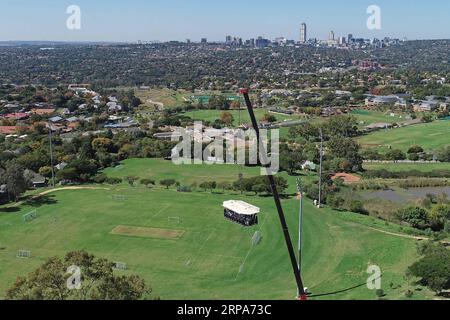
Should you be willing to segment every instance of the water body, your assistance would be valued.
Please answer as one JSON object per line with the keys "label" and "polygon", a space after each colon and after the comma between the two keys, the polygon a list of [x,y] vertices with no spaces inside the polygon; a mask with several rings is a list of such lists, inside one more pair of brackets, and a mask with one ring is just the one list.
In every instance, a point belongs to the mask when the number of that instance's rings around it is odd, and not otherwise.
{"label": "water body", "polygon": [[437,196],[442,194],[446,194],[450,199],[450,187],[429,187],[425,188],[413,188],[409,189],[387,190],[383,190],[365,193],[361,196],[366,199],[380,199],[394,202],[399,203],[403,203],[420,199],[424,199],[428,193]]}

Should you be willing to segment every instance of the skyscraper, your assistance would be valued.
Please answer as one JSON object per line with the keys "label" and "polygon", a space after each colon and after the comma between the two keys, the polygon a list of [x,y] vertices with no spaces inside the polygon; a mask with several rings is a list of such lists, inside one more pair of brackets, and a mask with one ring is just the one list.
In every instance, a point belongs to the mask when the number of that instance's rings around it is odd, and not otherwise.
{"label": "skyscraper", "polygon": [[306,23],[302,23],[301,25],[300,32],[300,43],[306,43],[307,39],[307,28]]}
{"label": "skyscraper", "polygon": [[334,31],[330,31],[329,35],[329,39],[330,41],[334,41],[335,40],[335,36]]}
{"label": "skyscraper", "polygon": [[348,40],[347,38],[348,43],[351,43],[353,40],[353,34],[348,34]]}

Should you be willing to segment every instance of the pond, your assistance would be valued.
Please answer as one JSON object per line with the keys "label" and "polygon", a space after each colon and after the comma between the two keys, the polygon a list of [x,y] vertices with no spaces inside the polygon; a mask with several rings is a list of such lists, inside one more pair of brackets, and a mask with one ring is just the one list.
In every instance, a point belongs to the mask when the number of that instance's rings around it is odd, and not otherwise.
{"label": "pond", "polygon": [[426,188],[397,189],[393,190],[383,190],[371,192],[366,192],[362,194],[363,198],[368,199],[380,199],[400,203],[405,203],[407,202],[425,198],[427,194],[432,194],[436,196],[443,194],[446,194],[450,199],[450,187],[428,187]]}

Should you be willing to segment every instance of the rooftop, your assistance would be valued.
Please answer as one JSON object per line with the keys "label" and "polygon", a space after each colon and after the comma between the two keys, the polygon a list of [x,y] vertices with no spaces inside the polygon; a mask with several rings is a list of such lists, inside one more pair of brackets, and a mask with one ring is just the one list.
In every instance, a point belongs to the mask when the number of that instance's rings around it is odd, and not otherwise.
{"label": "rooftop", "polygon": [[239,214],[246,215],[254,215],[260,213],[260,208],[257,207],[240,200],[232,200],[228,201],[225,201],[222,206],[226,209],[233,211]]}

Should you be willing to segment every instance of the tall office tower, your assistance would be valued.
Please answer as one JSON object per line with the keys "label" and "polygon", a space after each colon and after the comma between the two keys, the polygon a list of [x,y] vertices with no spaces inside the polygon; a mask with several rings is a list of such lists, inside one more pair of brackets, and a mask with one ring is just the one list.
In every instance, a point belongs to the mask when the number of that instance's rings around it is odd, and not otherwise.
{"label": "tall office tower", "polygon": [[202,44],[206,44],[207,42],[207,38],[202,38],[201,41]]}
{"label": "tall office tower", "polygon": [[302,23],[301,25],[300,32],[300,43],[306,43],[307,39],[307,28],[306,23]]}
{"label": "tall office tower", "polygon": [[226,43],[229,44],[232,42],[232,36],[226,36]]}
{"label": "tall office tower", "polygon": [[334,41],[335,40],[335,36],[334,31],[330,31],[329,35],[329,39],[330,41]]}
{"label": "tall office tower", "polygon": [[348,40],[347,38],[348,41],[346,42],[351,43],[353,39],[353,34],[348,34]]}

